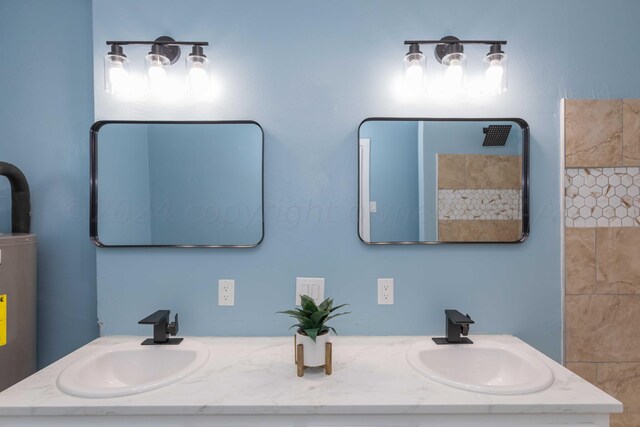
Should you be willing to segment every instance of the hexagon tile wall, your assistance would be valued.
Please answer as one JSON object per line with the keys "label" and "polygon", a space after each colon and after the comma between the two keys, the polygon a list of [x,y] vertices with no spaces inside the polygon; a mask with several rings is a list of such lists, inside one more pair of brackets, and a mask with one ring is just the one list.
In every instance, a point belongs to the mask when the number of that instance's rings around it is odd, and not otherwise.
{"label": "hexagon tile wall", "polygon": [[566,168],[565,183],[565,216],[566,226],[579,228],[590,227],[640,227],[640,167],[617,167],[615,168]]}

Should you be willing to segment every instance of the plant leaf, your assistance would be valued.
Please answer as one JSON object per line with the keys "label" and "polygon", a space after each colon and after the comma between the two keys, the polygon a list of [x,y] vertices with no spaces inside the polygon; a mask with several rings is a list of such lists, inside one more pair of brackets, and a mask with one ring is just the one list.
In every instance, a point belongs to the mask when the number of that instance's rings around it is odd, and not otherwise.
{"label": "plant leaf", "polygon": [[275,313],[278,314],[286,314],[292,316],[299,316],[300,314],[301,313],[297,310],[288,310],[284,311],[279,311]]}
{"label": "plant leaf", "polygon": [[332,312],[336,310],[345,306],[350,305],[348,304],[344,304],[334,307],[333,307],[328,311]]}
{"label": "plant leaf", "polygon": [[322,325],[326,320],[329,313],[328,311],[318,311],[311,315],[310,319],[316,326],[321,327]]}
{"label": "plant leaf", "polygon": [[301,295],[301,305],[303,310],[311,312],[311,313],[315,313],[318,309],[313,299],[307,295]]}
{"label": "plant leaf", "polygon": [[317,328],[312,328],[310,329],[304,329],[304,331],[307,335],[310,338],[315,342],[316,342],[316,338],[319,332],[319,329]]}
{"label": "plant leaf", "polygon": [[333,303],[333,301],[331,298],[327,298],[318,306],[319,310],[325,311],[329,311]]}
{"label": "plant leaf", "polygon": [[326,325],[326,322],[336,317],[352,313],[348,312],[330,314],[341,308],[350,304],[343,304],[333,307],[334,300],[331,298],[327,298],[318,305],[315,302],[309,295],[301,295],[301,308],[297,308],[290,310],[278,311],[277,314],[285,314],[297,320],[297,324],[292,325],[289,329],[297,328],[315,342],[318,335],[324,333],[331,331],[337,335],[337,331],[332,327]]}
{"label": "plant leaf", "polygon": [[317,325],[310,319],[300,319],[300,322],[302,329],[306,330],[307,329],[313,329],[317,327]]}
{"label": "plant leaf", "polygon": [[325,322],[329,321],[329,320],[334,318],[340,316],[352,313],[350,312],[343,312],[345,313],[340,313],[329,316],[325,319]]}
{"label": "plant leaf", "polygon": [[293,310],[290,310],[286,311],[279,312],[277,313],[287,314],[291,317],[297,319],[298,321],[302,321],[306,319],[308,319],[308,317],[303,314],[301,314],[297,311]]}

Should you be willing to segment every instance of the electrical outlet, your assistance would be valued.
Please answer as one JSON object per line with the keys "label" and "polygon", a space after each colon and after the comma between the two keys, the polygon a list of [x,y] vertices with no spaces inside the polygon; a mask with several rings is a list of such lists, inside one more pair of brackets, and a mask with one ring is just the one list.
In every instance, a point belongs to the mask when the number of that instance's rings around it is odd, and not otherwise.
{"label": "electrical outlet", "polygon": [[235,286],[235,280],[225,279],[219,279],[218,282],[218,306],[234,306]]}
{"label": "electrical outlet", "polygon": [[394,278],[378,278],[378,304],[383,305],[389,305],[394,303]]}
{"label": "electrical outlet", "polygon": [[325,278],[318,278],[296,277],[296,305],[301,305],[301,295],[307,295],[311,297],[317,304],[321,303],[324,299]]}

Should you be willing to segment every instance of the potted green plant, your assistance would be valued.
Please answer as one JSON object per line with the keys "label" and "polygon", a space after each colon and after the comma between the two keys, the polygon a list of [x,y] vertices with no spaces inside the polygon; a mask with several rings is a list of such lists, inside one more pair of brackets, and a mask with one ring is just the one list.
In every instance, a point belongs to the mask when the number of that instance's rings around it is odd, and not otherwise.
{"label": "potted green plant", "polygon": [[337,334],[333,327],[325,325],[330,320],[339,316],[348,314],[351,312],[345,312],[332,314],[337,310],[349,304],[333,306],[333,299],[327,298],[317,306],[312,298],[306,295],[301,295],[301,308],[297,308],[293,310],[280,311],[279,313],[286,314],[296,319],[297,323],[292,325],[290,329],[297,327],[296,336],[296,342],[303,345],[304,355],[304,365],[307,367],[317,367],[325,365],[325,344],[330,341],[330,330]]}

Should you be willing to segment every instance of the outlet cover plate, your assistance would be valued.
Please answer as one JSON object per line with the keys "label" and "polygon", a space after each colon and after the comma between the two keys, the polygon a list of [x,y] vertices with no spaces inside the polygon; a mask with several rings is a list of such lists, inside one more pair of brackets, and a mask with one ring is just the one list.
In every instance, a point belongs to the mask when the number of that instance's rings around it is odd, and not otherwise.
{"label": "outlet cover plate", "polygon": [[296,277],[296,305],[301,305],[301,295],[307,295],[311,297],[318,304],[324,300],[325,278]]}
{"label": "outlet cover plate", "polygon": [[218,306],[234,306],[235,301],[235,280],[227,279],[219,279],[218,282]]}
{"label": "outlet cover plate", "polygon": [[394,303],[394,278],[378,278],[378,305],[390,305]]}

